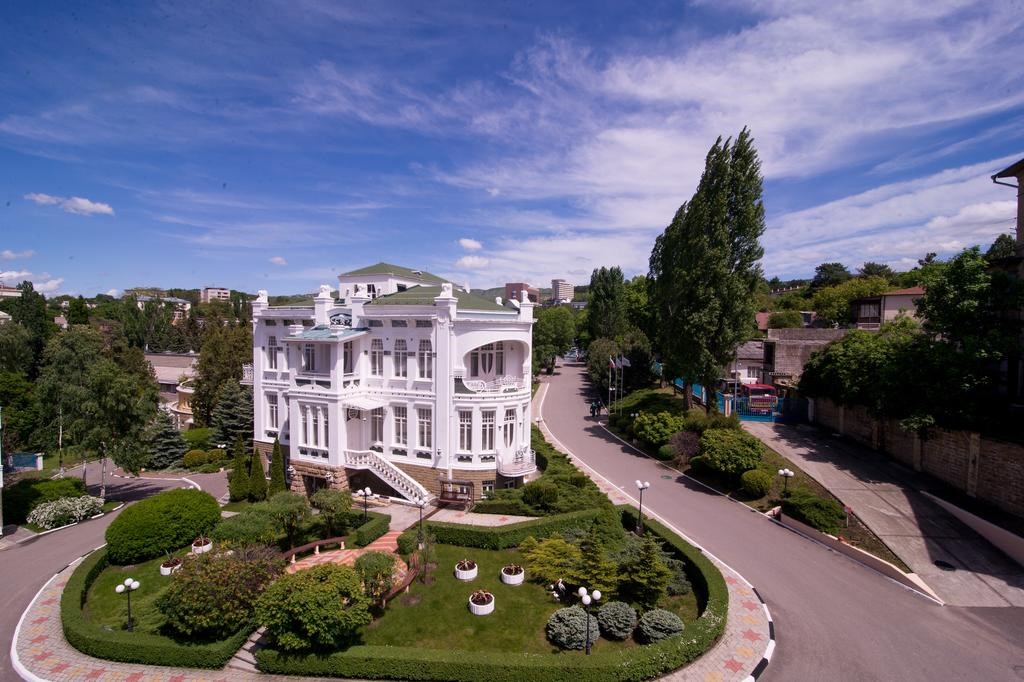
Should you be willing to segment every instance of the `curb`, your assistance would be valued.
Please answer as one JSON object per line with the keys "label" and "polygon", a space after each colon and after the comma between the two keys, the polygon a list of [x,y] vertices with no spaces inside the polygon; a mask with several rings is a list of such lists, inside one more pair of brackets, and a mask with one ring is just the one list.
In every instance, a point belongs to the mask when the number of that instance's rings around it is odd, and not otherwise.
{"label": "curb", "polygon": [[767,667],[771,660],[776,646],[776,639],[775,626],[769,610],[767,604],[757,589],[752,586],[750,587],[761,603],[768,621],[769,633],[769,640],[761,659],[749,676],[746,678],[745,682],[757,680]]}

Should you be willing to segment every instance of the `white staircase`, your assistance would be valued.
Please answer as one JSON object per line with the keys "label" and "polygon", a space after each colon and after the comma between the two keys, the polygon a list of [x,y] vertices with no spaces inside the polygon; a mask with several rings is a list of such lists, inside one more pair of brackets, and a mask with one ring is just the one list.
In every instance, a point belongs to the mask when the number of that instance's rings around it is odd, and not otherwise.
{"label": "white staircase", "polygon": [[344,465],[348,468],[371,471],[402,495],[407,501],[413,501],[418,498],[429,501],[434,498],[424,486],[385,458],[381,454],[371,450],[345,450],[344,459]]}

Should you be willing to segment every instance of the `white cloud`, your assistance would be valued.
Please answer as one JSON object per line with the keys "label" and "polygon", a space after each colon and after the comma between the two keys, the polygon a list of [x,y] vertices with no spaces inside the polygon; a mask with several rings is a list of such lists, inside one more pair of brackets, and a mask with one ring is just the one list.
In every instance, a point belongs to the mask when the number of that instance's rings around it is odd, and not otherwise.
{"label": "white cloud", "polygon": [[17,252],[7,249],[0,252],[0,257],[4,260],[11,260],[26,259],[31,257],[36,253],[32,250],[26,250]]}
{"label": "white cloud", "polygon": [[284,257],[280,256],[275,256],[271,258],[270,257],[269,262],[278,266],[283,266],[287,265],[287,261]]}
{"label": "white cloud", "polygon": [[459,245],[464,249],[470,251],[477,251],[482,249],[482,245],[479,241],[469,238],[460,238],[458,241]]}
{"label": "white cloud", "polygon": [[466,269],[470,270],[479,269],[487,266],[490,262],[490,260],[480,256],[471,255],[467,256],[463,256],[455,262],[458,269]]}
{"label": "white cloud", "polygon": [[33,281],[33,287],[35,291],[45,294],[51,294],[57,292],[64,280],[64,278],[53,278],[42,281]]}
{"label": "white cloud", "polygon": [[78,197],[65,198],[39,193],[31,193],[24,195],[25,199],[41,205],[58,205],[66,212],[79,215],[114,215],[114,210],[109,204],[93,201],[86,198]]}
{"label": "white cloud", "polygon": [[17,280],[22,280],[31,277],[32,273],[29,271],[15,271],[0,271],[0,281]]}
{"label": "white cloud", "polygon": [[108,295],[116,298],[116,297],[120,296],[121,291],[119,289],[115,288],[111,288],[105,292],[107,296]]}

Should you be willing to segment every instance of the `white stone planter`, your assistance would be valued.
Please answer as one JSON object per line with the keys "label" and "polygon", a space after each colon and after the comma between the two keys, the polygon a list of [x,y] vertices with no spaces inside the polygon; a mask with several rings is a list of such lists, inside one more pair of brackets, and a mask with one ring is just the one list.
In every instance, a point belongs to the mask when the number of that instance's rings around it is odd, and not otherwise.
{"label": "white stone planter", "polygon": [[478,574],[478,565],[474,563],[473,568],[466,570],[460,570],[457,564],[454,571],[456,579],[463,581],[469,581],[475,579]]}
{"label": "white stone planter", "polygon": [[208,552],[212,549],[213,545],[212,540],[206,538],[206,544],[200,545],[192,544],[191,548],[192,554],[202,554]]}
{"label": "white stone planter", "polygon": [[183,564],[179,563],[173,566],[168,566],[160,565],[160,574],[163,576],[168,576],[179,569]]}
{"label": "white stone planter", "polygon": [[493,612],[495,607],[495,599],[492,594],[489,603],[482,605],[474,604],[471,597],[469,598],[468,603],[470,612],[475,615],[482,616],[487,615]]}
{"label": "white stone planter", "polygon": [[507,574],[503,568],[500,573],[501,580],[504,584],[513,585],[522,585],[525,579],[525,570],[521,570],[518,574]]}

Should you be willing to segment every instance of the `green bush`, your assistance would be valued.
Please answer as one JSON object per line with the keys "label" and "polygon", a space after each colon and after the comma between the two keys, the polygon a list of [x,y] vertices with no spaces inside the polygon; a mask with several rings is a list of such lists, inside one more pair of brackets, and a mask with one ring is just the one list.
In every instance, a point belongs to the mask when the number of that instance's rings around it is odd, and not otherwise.
{"label": "green bush", "polygon": [[755,469],[744,472],[741,476],[741,480],[742,490],[748,495],[753,498],[762,498],[768,494],[772,485],[772,477],[765,471],[758,469]]}
{"label": "green bush", "polygon": [[106,530],[109,562],[119,565],[139,563],[185,546],[199,536],[207,535],[217,524],[220,519],[220,507],[214,498],[207,493],[193,489],[177,489],[164,492],[126,507]]}
{"label": "green bush", "polygon": [[352,640],[359,628],[372,621],[368,608],[370,603],[364,593],[358,576],[353,568],[337,564],[322,564],[296,573],[283,576],[271,585],[258,600],[256,607],[257,620],[267,628],[267,633],[276,646],[289,651],[337,649]]}
{"label": "green bush", "polygon": [[[311,505],[319,511],[319,516],[327,526],[327,537],[334,537],[345,532],[346,528],[345,520],[349,517],[352,507],[352,493],[348,490],[340,490],[329,488],[322,488],[314,493],[310,499]],[[279,456],[275,463],[284,458],[277,449]]]}
{"label": "green bush", "polygon": [[608,639],[624,640],[631,636],[637,625],[637,618],[636,611],[630,606],[624,602],[618,601],[613,601],[605,604],[599,609],[597,618],[601,633]]}
{"label": "green bush", "polygon": [[365,547],[388,532],[390,523],[390,516],[382,514],[374,514],[366,523],[358,527],[352,535],[352,544],[357,547]]}
{"label": "green bush", "polygon": [[230,458],[230,451],[227,449],[214,448],[207,451],[207,459],[208,463],[218,463],[228,461]]}
{"label": "green bush", "polygon": [[393,554],[377,551],[370,551],[361,555],[356,559],[354,567],[363,585],[364,592],[368,598],[375,602],[380,600],[392,589],[397,556]]}
{"label": "green bush", "polygon": [[180,644],[169,638],[146,633],[111,630],[90,623],[83,612],[89,589],[108,564],[107,551],[102,549],[86,558],[74,571],[63,591],[60,604],[62,624],[65,638],[75,649],[95,658],[128,663],[176,667],[221,669],[247,639],[254,627],[250,622],[236,623],[241,626],[235,633],[221,641],[207,644]]}
{"label": "green bush", "polygon": [[63,478],[50,480],[24,479],[12,485],[4,487],[2,497],[3,523],[20,524],[26,521],[29,513],[37,506],[42,503],[51,502],[67,497],[80,497],[86,494],[84,483],[78,478]]}
{"label": "green bush", "polygon": [[256,544],[275,544],[281,539],[282,534],[274,520],[266,509],[266,504],[253,506],[233,516],[223,519],[213,531],[212,536],[215,541],[234,546],[240,546]]}
{"label": "green bush", "polygon": [[559,488],[553,483],[541,480],[537,480],[526,484],[522,489],[522,499],[525,504],[536,508],[549,509],[557,503],[559,495]]}
{"label": "green bush", "polygon": [[658,448],[656,455],[656,458],[662,461],[673,461],[676,457],[676,449],[671,443],[666,443]]}
{"label": "green bush", "polygon": [[239,549],[232,553],[205,554],[188,560],[172,575],[168,589],[157,599],[157,606],[167,619],[167,628],[180,636],[193,641],[205,641],[224,638],[235,632],[239,623],[252,621],[255,601],[264,590],[284,570],[284,564],[275,551],[256,551]]}
{"label": "green bush", "polygon": [[190,450],[197,449],[201,449],[205,450],[209,449],[211,445],[210,440],[211,432],[211,428],[193,428],[182,432],[182,436],[188,445]]}
{"label": "green bush", "polygon": [[675,433],[669,440],[668,445],[672,447],[675,456],[680,463],[685,465],[695,456],[699,454],[699,440],[700,436],[696,431],[685,430]]}
{"label": "green bush", "polygon": [[195,469],[206,464],[209,460],[209,456],[206,451],[199,449],[189,450],[184,456],[183,462],[186,469]]}
{"label": "green bush", "polygon": [[714,429],[721,429],[740,430],[741,426],[738,418],[734,415],[727,416],[717,412],[707,413],[703,411],[693,410],[685,415],[682,430],[691,431],[702,434],[706,431]]}
{"label": "green bush", "polygon": [[805,490],[798,490],[782,500],[782,512],[787,515],[805,523],[822,532],[837,535],[846,518],[844,508],[839,503],[832,499],[821,498]]}
{"label": "green bush", "polygon": [[705,430],[700,440],[700,463],[717,472],[737,476],[745,471],[757,468],[761,461],[763,446],[759,440],[743,431],[717,428]]}
{"label": "green bush", "polygon": [[589,640],[593,645],[599,639],[598,623],[596,618],[589,618],[584,609],[578,606],[557,609],[549,618],[545,630],[547,638],[554,644],[563,649],[584,649],[589,631]]}
{"label": "green bush", "polygon": [[[536,516],[537,512],[516,495],[507,497],[498,497],[494,499],[481,500],[474,505],[473,510],[476,513],[481,513],[503,515]],[[496,493],[519,493],[519,490],[501,490]]]}
{"label": "green bush", "polygon": [[770,329],[791,328],[802,328],[804,325],[803,315],[797,310],[782,310],[771,313],[768,319],[768,326]]}
{"label": "green bush", "polygon": [[686,419],[681,415],[668,412],[660,412],[656,414],[641,412],[634,421],[633,434],[649,448],[659,448],[668,442],[672,435],[682,429]]}
{"label": "green bush", "polygon": [[678,615],[663,609],[653,609],[644,613],[639,619],[637,628],[639,639],[645,643],[654,643],[679,634],[684,630],[684,624]]}

